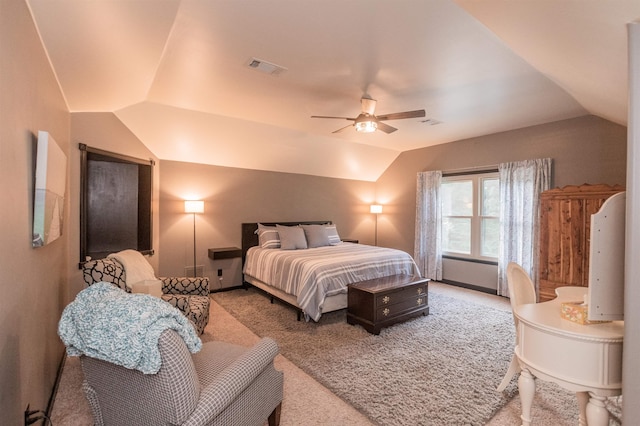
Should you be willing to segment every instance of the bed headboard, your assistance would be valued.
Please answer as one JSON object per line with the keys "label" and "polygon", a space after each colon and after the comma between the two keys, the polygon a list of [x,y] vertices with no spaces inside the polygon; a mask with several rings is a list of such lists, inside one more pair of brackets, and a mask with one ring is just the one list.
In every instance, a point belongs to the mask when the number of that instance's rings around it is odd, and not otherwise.
{"label": "bed headboard", "polygon": [[[244,265],[247,250],[251,247],[258,245],[258,236],[255,232],[258,228],[258,223],[242,223],[242,264]],[[331,224],[333,221],[326,220],[324,221],[310,221],[288,222],[259,222],[263,225],[268,226],[280,225],[285,226],[305,225],[320,224]]]}

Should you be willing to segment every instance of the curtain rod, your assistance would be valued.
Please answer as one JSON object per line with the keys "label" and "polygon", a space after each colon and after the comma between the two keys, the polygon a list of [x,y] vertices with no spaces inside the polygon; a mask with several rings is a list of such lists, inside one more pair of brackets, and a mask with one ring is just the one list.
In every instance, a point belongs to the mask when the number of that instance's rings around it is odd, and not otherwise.
{"label": "curtain rod", "polygon": [[497,172],[499,167],[496,163],[496,165],[490,165],[474,167],[457,169],[448,170],[442,171],[442,176],[450,176],[468,174],[477,174],[484,173]]}

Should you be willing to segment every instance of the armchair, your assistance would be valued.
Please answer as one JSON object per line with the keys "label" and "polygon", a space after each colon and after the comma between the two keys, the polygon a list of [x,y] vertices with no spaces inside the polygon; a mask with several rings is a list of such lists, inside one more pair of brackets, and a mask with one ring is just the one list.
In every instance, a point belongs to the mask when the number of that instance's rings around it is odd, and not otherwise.
{"label": "armchair", "polygon": [[[210,301],[209,296],[209,277],[157,277],[162,283],[162,294],[161,298],[180,310],[194,324],[198,334],[202,334],[209,320]],[[83,263],[83,278],[87,286],[100,282],[109,282],[131,294],[131,287],[127,280],[125,268],[123,264],[114,257],[88,261]],[[140,254],[145,263],[146,259]]]}
{"label": "armchair", "polygon": [[159,371],[154,374],[147,374],[94,358],[82,355],[81,363],[85,378],[83,389],[91,407],[95,425],[254,425],[260,425],[267,419],[270,426],[278,426],[280,419],[281,404],[283,396],[283,373],[274,368],[273,361],[278,352],[277,344],[271,338],[263,338],[252,349],[217,341],[203,343],[201,350],[195,354],[190,353],[180,335],[173,330],[166,330],[160,336],[158,343],[162,363]]}

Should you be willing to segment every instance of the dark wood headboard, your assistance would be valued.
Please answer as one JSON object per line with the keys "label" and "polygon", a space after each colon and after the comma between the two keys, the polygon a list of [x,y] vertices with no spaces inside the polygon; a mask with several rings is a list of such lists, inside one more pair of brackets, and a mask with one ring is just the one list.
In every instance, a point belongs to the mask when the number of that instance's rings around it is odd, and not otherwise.
{"label": "dark wood headboard", "polygon": [[[258,229],[258,223],[242,223],[242,264],[244,265],[247,250],[251,247],[259,245],[258,236],[255,231]],[[323,221],[311,221],[289,222],[259,222],[263,225],[268,226],[280,225],[285,226],[305,225],[320,224],[330,224],[333,222],[327,220]]]}

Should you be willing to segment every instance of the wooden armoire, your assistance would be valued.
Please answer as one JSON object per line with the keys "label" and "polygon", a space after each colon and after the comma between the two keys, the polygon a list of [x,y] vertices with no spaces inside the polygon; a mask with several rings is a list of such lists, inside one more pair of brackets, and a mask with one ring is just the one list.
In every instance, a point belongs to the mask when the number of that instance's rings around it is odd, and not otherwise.
{"label": "wooden armoire", "polygon": [[540,197],[540,233],[539,248],[540,252],[539,263],[539,301],[542,302],[556,298],[555,289],[562,286],[588,286],[590,230],[591,215],[597,212],[607,198],[619,192],[624,191],[624,187],[618,185],[612,186],[602,184],[594,185],[585,184],[580,186],[569,186],[554,189],[543,192]]}

